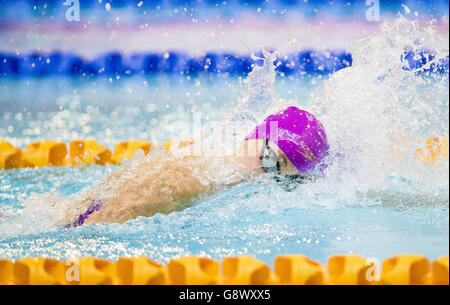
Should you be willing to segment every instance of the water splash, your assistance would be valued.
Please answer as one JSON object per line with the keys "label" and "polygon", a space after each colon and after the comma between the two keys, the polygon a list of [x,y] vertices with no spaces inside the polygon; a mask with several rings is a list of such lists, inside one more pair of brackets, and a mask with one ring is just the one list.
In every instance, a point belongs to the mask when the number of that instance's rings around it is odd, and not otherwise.
{"label": "water splash", "polygon": [[[392,22],[383,23],[379,34],[356,42],[352,49],[353,66],[336,72],[313,95],[304,108],[316,115],[325,125],[332,150],[343,158],[333,163],[326,178],[314,182],[300,185],[290,192],[285,192],[271,180],[261,181],[251,190],[244,186],[239,187],[241,191],[234,200],[237,206],[255,201],[261,213],[280,213],[290,208],[308,208],[322,206],[330,208],[337,208],[347,205],[394,204],[416,205],[426,203],[448,205],[448,163],[437,166],[423,166],[413,157],[418,138],[448,135],[448,73],[440,74],[430,72],[422,73],[427,69],[432,69],[432,63],[448,56],[448,40],[434,31],[432,25],[422,27],[415,21],[410,21],[401,16]],[[275,54],[264,52],[263,66],[255,66],[245,82],[246,90],[239,101],[239,105],[227,118],[241,126],[239,135],[234,134],[234,138],[242,140],[243,136],[268,114],[287,103],[277,98],[274,92],[275,76]],[[55,221],[65,217],[61,213],[66,207],[63,199],[53,193],[38,197],[30,197],[20,216],[0,222],[0,232],[16,232],[13,234],[24,234],[57,229]],[[140,152],[125,166],[123,178],[110,183],[100,183],[93,193],[101,199],[108,199],[125,180],[130,181],[146,178],[133,170],[143,162],[151,162],[156,155],[143,156]],[[217,167],[218,159],[201,178],[204,183],[210,181],[227,183],[227,178],[240,173],[236,168]],[[404,55],[406,50],[416,52],[426,49],[434,56],[420,67],[412,67]],[[406,139],[404,156],[398,163],[391,153],[390,147],[397,139]],[[229,216],[233,213],[227,204],[222,212]],[[88,206],[80,206],[77,212],[84,212]],[[156,161],[155,171],[163,170]],[[177,172],[164,172],[167,177]]]}
{"label": "water splash", "polygon": [[[53,192],[28,197],[23,204],[24,208],[14,219],[10,219],[3,224],[6,229],[2,231],[11,235],[32,233],[34,229],[40,231],[52,231],[61,229],[62,225],[73,222],[77,215],[84,213],[93,199],[106,202],[103,210],[107,208],[107,202],[116,194],[132,188],[134,193],[139,193],[139,189],[145,179],[160,180],[159,190],[171,192],[165,185],[165,179],[169,181],[187,171],[193,172],[204,186],[212,183],[216,185],[226,185],[236,180],[246,180],[239,166],[233,165],[225,165],[222,157],[208,156],[210,161],[202,173],[198,171],[199,164],[186,162],[181,164],[178,159],[183,157],[175,150],[169,155],[162,149],[154,147],[146,157],[142,151],[138,151],[124,166],[119,175],[110,178],[106,177],[97,183],[95,187],[75,194],[69,198],[63,199]],[[239,106],[233,111],[234,116],[231,120],[240,132],[247,133],[246,129],[253,128],[256,123],[264,117],[269,108],[275,104],[274,90],[275,74],[275,67],[273,63],[277,55],[264,51],[263,66],[256,66],[245,81],[246,90],[239,102]],[[206,134],[205,142],[214,143],[214,135]],[[235,133],[228,138],[234,140],[240,138]],[[242,134],[238,143],[242,142]],[[115,208],[120,210],[120,205]],[[229,147],[234,148],[233,144]]]}
{"label": "water splash", "polygon": [[23,234],[27,235],[42,232],[53,231],[59,229],[56,225],[57,221],[64,218],[65,208],[64,208],[67,203],[65,199],[52,192],[30,196],[22,203],[23,209],[19,214],[6,218],[4,222],[0,222],[0,232],[5,236],[14,236]]}
{"label": "water splash", "polygon": [[[367,193],[370,189],[380,192],[404,190],[407,184],[407,192],[445,197],[448,204],[448,160],[435,166],[421,164],[413,155],[419,141],[431,136],[440,137],[449,135],[449,115],[448,72],[438,74],[436,63],[449,57],[448,39],[438,34],[431,24],[422,27],[418,21],[407,19],[401,15],[393,21],[383,23],[379,34],[358,41],[352,46],[353,65],[335,73],[314,93],[307,107],[319,117],[326,127],[332,149],[345,157],[338,169],[332,173],[347,183],[346,188],[356,193],[360,192]],[[403,56],[405,50],[412,50],[417,54],[425,49],[432,55],[418,68],[412,69]],[[393,147],[402,151],[400,160],[392,152]]]}
{"label": "water splash", "polygon": [[243,93],[237,105],[227,117],[227,121],[239,126],[239,130],[242,130],[242,134],[247,133],[257,124],[264,119],[268,111],[276,103],[276,97],[274,93],[274,86],[276,74],[274,63],[277,57],[275,53],[263,50],[263,59],[253,55],[252,60],[262,60],[264,65],[260,66],[254,64],[252,70],[244,81],[246,88],[246,92]]}

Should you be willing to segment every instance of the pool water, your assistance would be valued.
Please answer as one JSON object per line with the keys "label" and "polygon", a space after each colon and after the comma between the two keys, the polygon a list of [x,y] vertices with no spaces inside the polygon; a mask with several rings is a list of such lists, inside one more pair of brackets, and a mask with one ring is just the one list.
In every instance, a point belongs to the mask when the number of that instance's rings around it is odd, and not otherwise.
{"label": "pool water", "polygon": [[[231,255],[251,255],[270,264],[278,254],[301,253],[324,263],[329,255],[340,253],[354,253],[380,260],[401,253],[416,253],[435,258],[449,252],[449,222],[448,187],[435,194],[423,193],[418,196],[409,190],[415,185],[413,181],[391,182],[399,190],[380,189],[356,196],[343,182],[336,182],[334,190],[332,180],[300,185],[293,191],[287,191],[279,184],[268,178],[235,186],[215,195],[200,199],[195,205],[185,210],[166,215],[158,214],[150,218],[142,217],[120,224],[91,225],[65,230],[55,230],[44,208],[33,210],[34,215],[20,215],[24,208],[19,203],[31,195],[51,191],[61,195],[69,195],[91,187],[104,176],[117,170],[120,166],[84,165],[73,167],[1,170],[0,207],[9,215],[17,215],[0,224],[0,254],[2,258],[16,259],[29,256],[48,256],[60,259],[83,256],[95,256],[113,260],[121,256],[143,255],[160,262],[166,262],[175,257],[190,255],[208,256],[218,259]],[[41,138],[43,133],[52,139],[66,140],[64,133],[78,137],[93,137],[111,148],[119,141],[142,136],[148,137],[148,125],[158,125],[162,121],[168,124],[176,117],[170,107],[176,107],[174,100],[186,99],[186,92],[200,91],[203,100],[196,98],[196,106],[208,110],[212,120],[218,113],[216,107],[231,107],[241,91],[238,80],[204,80],[208,85],[197,86],[200,81],[181,86],[177,84],[170,90],[163,88],[159,92],[171,92],[171,98],[166,100],[169,107],[149,106],[149,98],[157,99],[150,88],[141,102],[118,104],[112,112],[126,113],[116,120],[111,120],[111,103],[103,104],[100,98],[96,104],[83,95],[89,91],[89,83],[79,86],[75,103],[69,98],[61,111],[53,104],[48,112],[28,113],[22,120],[21,129],[15,129],[10,137],[22,145]],[[309,78],[278,82],[275,91],[297,100],[304,100],[314,87]],[[130,79],[113,89],[123,93],[128,83],[143,82]],[[41,129],[42,133],[20,136],[36,126]],[[3,130],[16,118],[11,113],[9,121],[3,120]],[[219,90],[227,81],[234,90]],[[159,141],[169,140],[170,132],[160,136]],[[49,88],[45,95],[50,100],[53,93]],[[78,119],[91,116],[83,125]],[[93,116],[88,107],[94,107],[97,112]],[[51,85],[46,81],[40,80],[46,87]],[[108,94],[109,89],[104,89],[102,96]],[[106,138],[104,130],[111,130]],[[134,121],[136,112],[139,119]]]}
{"label": "pool water", "polygon": [[[67,230],[47,231],[45,214],[27,218],[28,224],[21,218],[8,224],[8,232],[2,231],[0,242],[1,257],[13,259],[29,256],[47,256],[62,259],[84,256],[95,256],[113,260],[121,256],[132,256],[143,255],[160,262],[168,262],[171,258],[189,255],[209,256],[218,259],[231,255],[251,255],[271,265],[276,255],[284,254],[301,253],[324,263],[328,256],[338,253],[354,253],[380,260],[401,253],[415,253],[425,255],[432,259],[449,252],[449,226],[448,197],[440,200],[432,196],[427,203],[422,197],[419,202],[393,202],[380,203],[379,201],[362,198],[358,201],[342,203],[334,207],[318,203],[314,196],[300,191],[288,192],[269,179],[265,181],[241,184],[221,193],[204,199],[188,209],[166,215],[158,214],[150,218],[142,217],[129,221],[122,225],[116,224],[90,225]],[[118,169],[113,166],[85,166],[87,167],[24,169],[1,172],[1,206],[10,212],[19,211],[17,200],[23,199],[33,192],[39,193],[54,189],[61,194],[69,194],[90,186],[104,175]]]}
{"label": "pool water", "polygon": [[[331,254],[354,253],[380,261],[390,256],[405,253],[423,254],[432,259],[449,253],[449,185],[448,160],[432,165],[419,163],[414,156],[415,147],[409,147],[399,161],[389,150],[393,138],[403,135],[417,145],[416,138],[424,139],[431,136],[448,136],[448,74],[421,74],[404,68],[399,56],[406,45],[415,44],[418,34],[434,47],[437,55],[448,57],[448,42],[433,38],[438,34],[426,30],[398,35],[397,27],[407,24],[406,20],[398,20],[386,30],[354,46],[352,50],[354,65],[330,75],[277,76],[274,85],[255,81],[255,86],[262,84],[266,87],[247,89],[241,79],[222,75],[190,77],[183,76],[129,77],[118,79],[99,78],[88,80],[61,78],[4,79],[0,88],[0,103],[2,110],[0,124],[0,137],[21,148],[32,141],[46,139],[68,142],[80,138],[93,138],[110,148],[121,141],[137,138],[163,142],[184,134],[174,127],[174,122],[181,120],[191,121],[193,112],[201,112],[203,120],[220,120],[244,98],[268,92],[274,96],[271,107],[293,104],[314,112],[325,125],[332,150],[344,157],[334,161],[323,178],[288,188],[269,176],[230,187],[216,194],[199,198],[194,205],[182,211],[132,219],[123,224],[97,224],[61,230],[52,218],[60,205],[51,198],[74,196],[82,190],[91,188],[104,176],[118,170],[121,166],[84,165],[76,167],[0,170],[0,210],[9,217],[0,221],[0,257],[11,259],[33,256],[44,256],[62,259],[84,256],[94,256],[113,260],[119,257],[144,255],[163,263],[175,257],[190,255],[207,256],[218,259],[232,255],[251,255],[271,265],[275,256],[282,254],[304,254],[323,263]],[[261,69],[256,80],[271,80],[272,72]],[[29,196],[46,193],[47,197]]]}

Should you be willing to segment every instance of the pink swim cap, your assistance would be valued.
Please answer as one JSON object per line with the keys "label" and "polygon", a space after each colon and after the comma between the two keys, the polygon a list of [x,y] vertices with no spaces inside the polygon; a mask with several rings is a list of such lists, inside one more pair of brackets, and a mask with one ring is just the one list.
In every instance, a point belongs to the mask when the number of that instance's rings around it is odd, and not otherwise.
{"label": "pink swim cap", "polygon": [[327,157],[329,147],[324,127],[311,113],[304,111],[292,106],[276,114],[269,116],[248,135],[244,140],[255,139],[262,139],[266,138],[278,146],[301,174],[315,168],[326,155]]}

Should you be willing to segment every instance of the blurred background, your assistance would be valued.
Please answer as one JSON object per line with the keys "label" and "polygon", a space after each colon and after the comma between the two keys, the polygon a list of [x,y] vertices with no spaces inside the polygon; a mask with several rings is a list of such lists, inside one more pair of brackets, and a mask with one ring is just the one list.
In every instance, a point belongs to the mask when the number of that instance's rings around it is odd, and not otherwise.
{"label": "blurred background", "polygon": [[[352,64],[351,45],[356,40],[378,32],[383,21],[393,19],[400,13],[425,23],[433,21],[438,31],[448,33],[448,1],[440,0],[427,1],[349,0],[345,1],[271,0],[155,0],[151,1],[131,0],[86,0],[78,1],[54,0],[12,1],[0,0],[0,136],[20,148],[34,140],[45,138],[67,141],[82,137],[103,138],[108,146],[132,137],[165,140],[170,139],[170,122],[160,115],[170,113],[174,116],[174,108],[188,110],[221,106],[235,103],[241,93],[240,78],[245,78],[254,63],[251,54],[260,55],[262,48],[278,52],[276,75],[283,80],[276,84],[283,88],[277,91],[282,98],[304,99],[308,90],[317,83],[310,83],[310,77],[324,76]],[[166,127],[164,134],[148,130],[158,126]]]}

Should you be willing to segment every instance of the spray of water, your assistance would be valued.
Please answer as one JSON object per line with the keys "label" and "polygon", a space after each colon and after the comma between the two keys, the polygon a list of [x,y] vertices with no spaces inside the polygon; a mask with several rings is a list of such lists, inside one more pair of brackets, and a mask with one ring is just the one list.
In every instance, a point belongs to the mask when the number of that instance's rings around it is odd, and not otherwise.
{"label": "spray of water", "polygon": [[276,75],[274,62],[276,59],[276,54],[263,50],[263,54],[264,58],[260,58],[253,55],[252,59],[256,61],[260,60],[264,61],[262,66],[254,64],[252,70],[244,81],[247,90],[242,94],[237,106],[226,116],[225,124],[233,124],[238,132],[237,136],[245,136],[257,124],[264,118],[268,110],[276,103],[276,99],[274,91],[274,86]]}
{"label": "spray of water", "polygon": [[[447,38],[441,36],[433,29],[433,25],[421,26],[416,22],[400,16],[393,21],[384,23],[379,34],[357,41],[352,48],[353,65],[335,73],[313,93],[305,108],[319,118],[325,126],[333,156],[326,177],[312,183],[302,184],[289,193],[279,190],[271,196],[284,207],[303,205],[309,202],[330,207],[366,202],[415,204],[441,202],[448,205],[449,174],[447,162],[431,165],[421,164],[414,155],[419,140],[431,136],[448,136],[448,108],[449,104],[448,83],[448,72],[439,74],[432,71],[435,63],[449,54]],[[255,66],[245,81],[246,89],[237,106],[225,117],[224,122],[240,126],[232,136],[238,141],[268,114],[285,107],[287,102],[276,98],[274,91],[276,54],[264,52],[263,66]],[[21,215],[0,223],[1,231],[27,232],[32,230],[57,229],[55,220],[60,221],[68,208],[67,201],[53,194],[29,198]],[[123,183],[146,178],[135,173],[134,169],[144,162],[152,163],[158,151],[145,156],[140,152],[126,165],[122,177],[101,183],[88,194],[105,199],[112,195]],[[211,166],[200,178],[206,185],[210,182],[227,184],[233,176],[239,175],[238,168],[221,166],[221,159],[211,161]],[[433,55],[420,67],[411,66],[406,54],[417,53],[424,50]],[[392,152],[392,146],[401,143],[402,157],[398,159]],[[272,201],[267,208],[271,210],[282,207],[274,207]],[[262,195],[255,194],[255,202],[265,202],[257,199]],[[259,209],[265,207],[258,203]],[[263,188],[272,187],[262,184]],[[157,166],[154,171],[161,171]],[[17,225],[17,230],[10,229]],[[174,161],[178,156],[172,155]]]}
{"label": "spray of water", "polygon": [[[393,21],[383,23],[378,34],[356,42],[351,51],[353,58],[352,66],[334,73],[312,97],[308,104],[308,108],[319,117],[326,127],[332,149],[342,157],[339,167],[334,169],[333,174],[347,183],[347,188],[359,192],[366,193],[374,190],[378,192],[405,190],[414,194],[427,194],[446,197],[448,202],[448,161],[443,161],[433,165],[423,164],[415,158],[414,153],[420,142],[429,137],[448,137],[449,119],[448,73],[437,73],[436,62],[449,57],[448,38],[440,35],[435,31],[432,24],[421,27],[417,21],[409,20],[401,15]],[[425,63],[419,67],[412,67],[405,58],[405,54],[413,52],[416,56],[426,49],[428,54]]]}

